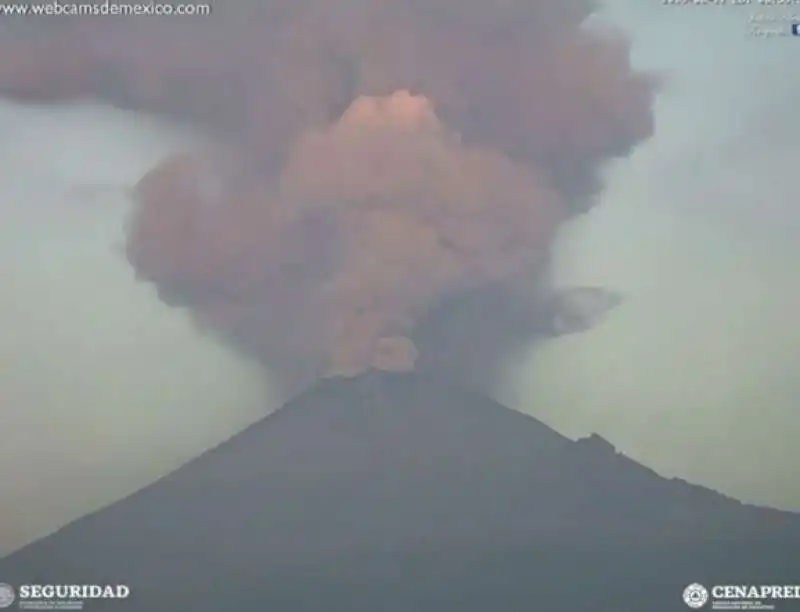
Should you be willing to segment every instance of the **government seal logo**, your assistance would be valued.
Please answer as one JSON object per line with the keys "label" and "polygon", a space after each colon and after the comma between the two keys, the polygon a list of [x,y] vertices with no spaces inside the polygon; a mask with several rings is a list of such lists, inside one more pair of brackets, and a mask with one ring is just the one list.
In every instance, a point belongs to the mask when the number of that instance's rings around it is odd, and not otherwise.
{"label": "government seal logo", "polygon": [[709,597],[709,592],[705,587],[697,583],[693,583],[686,587],[683,592],[683,598],[687,606],[694,609],[700,609],[705,605]]}
{"label": "government seal logo", "polygon": [[15,592],[12,586],[8,584],[4,583],[0,583],[0,609],[9,608],[15,600]]}

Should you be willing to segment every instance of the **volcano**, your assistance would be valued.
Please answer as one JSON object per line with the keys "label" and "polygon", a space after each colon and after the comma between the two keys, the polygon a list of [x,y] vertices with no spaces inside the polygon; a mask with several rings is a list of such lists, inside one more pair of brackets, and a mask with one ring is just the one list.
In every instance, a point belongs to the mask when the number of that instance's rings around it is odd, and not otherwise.
{"label": "volcano", "polygon": [[680,594],[687,585],[790,585],[800,564],[800,515],[742,504],[705,488],[662,477],[629,458],[597,435],[573,442],[534,419],[441,380],[414,373],[368,372],[357,377],[326,379],[253,426],[134,495],[76,521],[0,561],[0,580],[9,584],[126,584],[131,594],[125,601],[87,600],[86,609],[162,612],[172,611],[381,612],[644,610],[687,610]]}

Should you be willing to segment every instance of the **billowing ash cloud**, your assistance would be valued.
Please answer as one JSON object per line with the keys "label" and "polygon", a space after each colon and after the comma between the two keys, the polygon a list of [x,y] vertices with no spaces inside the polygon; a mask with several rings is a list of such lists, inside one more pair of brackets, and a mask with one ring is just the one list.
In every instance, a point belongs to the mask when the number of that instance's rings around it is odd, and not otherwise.
{"label": "billowing ash cloud", "polygon": [[524,338],[538,312],[529,285],[545,263],[552,234],[562,220],[591,206],[602,163],[629,150],[652,132],[652,78],[631,71],[626,40],[615,34],[582,28],[591,3],[575,0],[509,0],[500,4],[382,0],[376,2],[271,0],[256,9],[237,2],[207,19],[70,19],[36,34],[0,39],[0,91],[35,101],[97,95],[122,106],[156,112],[199,123],[214,135],[219,146],[167,159],[136,185],[138,207],[131,218],[127,255],[141,279],[155,284],[166,303],[191,309],[202,326],[229,339],[293,383],[319,376],[358,373],[371,367],[398,369],[443,364],[456,371],[480,355],[480,369],[490,368],[511,343]]}

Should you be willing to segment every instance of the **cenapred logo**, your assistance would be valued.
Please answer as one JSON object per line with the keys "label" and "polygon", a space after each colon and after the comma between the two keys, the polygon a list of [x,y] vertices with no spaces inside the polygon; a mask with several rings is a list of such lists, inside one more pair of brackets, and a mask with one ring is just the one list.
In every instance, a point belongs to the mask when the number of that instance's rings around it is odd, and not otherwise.
{"label": "cenapred logo", "polygon": [[686,587],[683,592],[683,598],[687,606],[694,609],[700,609],[706,604],[709,598],[709,591],[702,585],[694,582]]}
{"label": "cenapred logo", "polygon": [[0,583],[0,609],[8,608],[12,605],[15,600],[15,592],[14,588],[10,585],[5,583]]}

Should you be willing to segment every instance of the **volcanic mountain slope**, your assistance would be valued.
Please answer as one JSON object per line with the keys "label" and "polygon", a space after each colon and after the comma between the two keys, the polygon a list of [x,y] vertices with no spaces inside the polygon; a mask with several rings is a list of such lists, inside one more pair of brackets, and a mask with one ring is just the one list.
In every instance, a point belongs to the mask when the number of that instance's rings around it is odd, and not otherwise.
{"label": "volcanic mountain slope", "polygon": [[791,571],[800,568],[800,515],[747,506],[684,481],[665,479],[621,454],[596,435],[574,443],[532,418],[433,379],[414,374],[367,373],[354,379],[327,379],[249,429],[132,496],[80,520],[0,561],[0,579],[11,584],[125,583],[131,587],[131,599],[87,608],[162,612],[182,610],[310,612],[404,611],[681,610],[681,590],[690,582],[710,584],[792,584]]}

